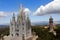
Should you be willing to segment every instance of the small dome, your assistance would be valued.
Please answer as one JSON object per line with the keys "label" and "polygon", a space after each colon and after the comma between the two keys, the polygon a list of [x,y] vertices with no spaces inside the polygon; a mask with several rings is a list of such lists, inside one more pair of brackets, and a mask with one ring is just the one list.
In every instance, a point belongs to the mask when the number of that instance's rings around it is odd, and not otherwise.
{"label": "small dome", "polygon": [[49,20],[53,20],[52,16],[50,16]]}

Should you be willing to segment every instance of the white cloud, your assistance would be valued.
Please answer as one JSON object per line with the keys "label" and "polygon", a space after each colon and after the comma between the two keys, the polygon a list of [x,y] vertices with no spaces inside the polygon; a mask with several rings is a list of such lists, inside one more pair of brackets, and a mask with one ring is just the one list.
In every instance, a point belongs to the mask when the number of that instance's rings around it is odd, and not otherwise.
{"label": "white cloud", "polygon": [[26,9],[25,7],[24,12],[26,15],[30,13],[31,12],[27,7]]}
{"label": "white cloud", "polygon": [[16,15],[19,13],[17,12],[8,12],[0,11],[0,17],[6,17],[14,15],[12,14],[14,13]]}
{"label": "white cloud", "polygon": [[34,13],[33,15],[43,15],[53,13],[60,13],[60,0],[55,0],[51,2],[44,6],[43,5],[38,8]]}
{"label": "white cloud", "polygon": [[[4,17],[13,16],[13,13],[14,13],[16,17],[19,12],[11,12],[0,11],[0,17]],[[30,13],[31,11],[27,8],[25,8],[24,11],[26,15]]]}
{"label": "white cloud", "polygon": [[0,11],[0,17],[4,17],[7,16],[6,12]]}

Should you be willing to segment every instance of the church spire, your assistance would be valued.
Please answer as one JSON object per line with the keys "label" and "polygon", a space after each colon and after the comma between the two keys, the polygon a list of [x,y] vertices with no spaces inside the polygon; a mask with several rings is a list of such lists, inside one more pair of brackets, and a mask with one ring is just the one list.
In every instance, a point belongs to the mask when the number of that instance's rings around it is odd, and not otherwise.
{"label": "church spire", "polygon": [[23,14],[24,16],[23,12],[23,8],[21,3],[20,6],[20,17],[22,21],[23,19]]}
{"label": "church spire", "polygon": [[15,14],[13,12],[13,15],[12,20],[15,21]]}
{"label": "church spire", "polygon": [[20,8],[22,11],[22,4],[20,4]]}
{"label": "church spire", "polygon": [[23,8],[21,3],[20,6],[20,14],[22,14]]}

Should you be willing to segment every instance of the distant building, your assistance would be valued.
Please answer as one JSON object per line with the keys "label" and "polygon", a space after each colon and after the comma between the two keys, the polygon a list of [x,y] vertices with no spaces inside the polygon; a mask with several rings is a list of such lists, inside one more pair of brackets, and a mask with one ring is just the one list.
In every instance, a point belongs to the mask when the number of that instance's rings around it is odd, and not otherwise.
{"label": "distant building", "polygon": [[45,29],[48,29],[48,26],[44,26]]}
{"label": "distant building", "polygon": [[52,16],[50,16],[49,21],[49,32],[50,32],[54,33],[52,34],[56,36],[56,31],[54,31],[54,24]]}
{"label": "distant building", "polygon": [[49,31],[52,32],[54,31],[53,19],[52,16],[50,16],[49,21]]}

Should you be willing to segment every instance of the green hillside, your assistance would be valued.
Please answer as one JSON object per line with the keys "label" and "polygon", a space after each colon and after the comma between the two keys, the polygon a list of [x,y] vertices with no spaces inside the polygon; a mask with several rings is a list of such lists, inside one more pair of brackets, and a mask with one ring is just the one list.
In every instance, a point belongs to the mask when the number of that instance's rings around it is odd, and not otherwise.
{"label": "green hillside", "polygon": [[[35,34],[39,36],[38,37],[37,40],[60,40],[60,26],[56,26],[54,30],[58,33],[57,34],[55,37],[52,32],[51,34],[48,29],[44,29],[43,25],[42,27],[38,26],[32,26],[32,33],[33,31],[37,33]],[[2,34],[4,35],[2,36],[7,35],[8,37],[9,33],[9,27],[6,27],[2,28],[1,26],[0,31],[0,39]]]}
{"label": "green hillside", "polygon": [[35,34],[38,35],[38,39],[36,40],[60,40],[60,27],[59,26],[55,26],[59,28],[55,29],[54,29],[57,33],[56,37],[55,35],[52,34],[54,33],[50,33],[48,29],[44,29],[43,27],[39,27],[36,26],[32,27],[32,30],[37,33]]}

